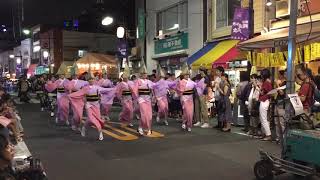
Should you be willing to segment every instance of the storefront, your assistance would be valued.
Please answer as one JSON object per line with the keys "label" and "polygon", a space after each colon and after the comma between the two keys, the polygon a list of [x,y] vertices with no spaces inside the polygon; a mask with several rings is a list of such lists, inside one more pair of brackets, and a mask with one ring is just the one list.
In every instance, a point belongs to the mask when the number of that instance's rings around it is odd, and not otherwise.
{"label": "storefront", "polygon": [[117,79],[118,77],[118,62],[115,58],[114,56],[107,55],[95,53],[87,53],[85,56],[76,61],[77,67],[77,74],[81,74],[82,73],[91,71],[93,73],[100,73],[98,74],[106,73],[110,79]]}
{"label": "storefront", "polygon": [[188,55],[187,51],[188,49],[188,33],[184,32],[180,32],[180,33],[175,34],[163,39],[155,40],[154,56],[152,57],[155,61],[156,59],[160,65],[168,72],[177,75],[180,73],[181,66],[186,62]]}

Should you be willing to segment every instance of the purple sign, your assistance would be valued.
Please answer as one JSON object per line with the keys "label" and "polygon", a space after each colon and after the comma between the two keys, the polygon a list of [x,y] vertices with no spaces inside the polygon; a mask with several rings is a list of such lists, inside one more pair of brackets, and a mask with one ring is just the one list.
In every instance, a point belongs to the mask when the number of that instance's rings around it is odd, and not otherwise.
{"label": "purple sign", "polygon": [[235,10],[233,22],[232,27],[231,38],[234,39],[243,41],[249,39],[249,34],[250,36],[249,29],[249,10],[246,8],[236,8]]}
{"label": "purple sign", "polygon": [[120,57],[124,58],[128,56],[128,49],[127,51],[128,46],[126,40],[119,40],[117,46],[117,50],[119,54]]}

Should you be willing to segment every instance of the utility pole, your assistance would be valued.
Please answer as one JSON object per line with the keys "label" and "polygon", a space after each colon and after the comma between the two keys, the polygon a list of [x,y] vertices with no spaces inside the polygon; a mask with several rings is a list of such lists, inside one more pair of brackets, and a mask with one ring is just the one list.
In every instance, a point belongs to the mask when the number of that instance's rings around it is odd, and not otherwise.
{"label": "utility pole", "polygon": [[[253,38],[254,34],[254,13],[253,0],[249,0],[249,28],[250,28],[249,30],[250,34],[249,32],[249,37],[250,39]],[[247,74],[248,78],[250,77],[252,65],[251,65],[250,61],[248,61],[247,70]],[[251,51],[251,56],[253,56],[253,51]],[[253,57],[250,58],[253,59]]]}
{"label": "utility pole", "polygon": [[[288,39],[288,50],[287,71],[287,75],[286,94],[288,94],[286,95],[295,93],[295,78],[294,73],[295,75],[295,70],[294,61],[296,57],[296,32],[297,22],[298,4],[298,0],[291,0],[290,3],[291,3],[290,12],[289,36]],[[290,101],[285,102],[285,118],[286,122],[289,122],[293,115],[293,110]],[[282,139],[281,143],[282,147],[282,156],[286,152],[286,148],[285,143]]]}
{"label": "utility pole", "polygon": [[294,61],[296,57],[296,30],[297,24],[298,0],[291,0],[290,17],[289,31],[288,44],[288,51],[287,70],[287,86],[286,91],[287,94],[291,94],[295,92],[294,85],[295,81],[294,80],[295,76],[294,75]]}

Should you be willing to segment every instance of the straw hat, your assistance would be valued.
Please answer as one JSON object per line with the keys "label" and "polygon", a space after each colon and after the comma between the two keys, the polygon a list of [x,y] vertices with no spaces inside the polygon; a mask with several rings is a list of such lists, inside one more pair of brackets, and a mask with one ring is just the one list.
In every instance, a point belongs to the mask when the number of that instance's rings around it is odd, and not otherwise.
{"label": "straw hat", "polygon": [[147,70],[146,66],[144,62],[145,61],[141,61],[141,66],[139,70],[139,73],[142,74],[147,74],[148,73]]}
{"label": "straw hat", "polygon": [[181,74],[179,75],[189,75],[190,73],[189,68],[187,64],[188,63],[184,63],[181,68]]}
{"label": "straw hat", "polygon": [[124,78],[129,78],[130,76],[130,70],[127,64],[126,64],[124,68],[124,70],[122,76]]}
{"label": "straw hat", "polygon": [[67,72],[67,66],[63,63],[62,63],[59,68],[56,74],[59,75],[65,75]]}
{"label": "straw hat", "polygon": [[159,63],[157,66],[157,76],[161,77],[165,77],[166,74],[163,68],[162,69]]}

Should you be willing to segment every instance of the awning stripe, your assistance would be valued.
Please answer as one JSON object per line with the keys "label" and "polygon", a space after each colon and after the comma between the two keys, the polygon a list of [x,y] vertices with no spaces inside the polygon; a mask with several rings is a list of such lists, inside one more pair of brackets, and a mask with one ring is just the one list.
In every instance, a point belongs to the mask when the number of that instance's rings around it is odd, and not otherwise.
{"label": "awning stripe", "polygon": [[195,61],[192,65],[193,68],[198,67],[202,65],[207,67],[211,67],[212,63],[213,63],[221,57],[237,44],[240,41],[238,40],[227,40],[219,42],[216,46],[215,46],[208,52]]}
{"label": "awning stripe", "polygon": [[187,62],[189,65],[193,63],[199,59],[201,57],[207,53],[217,45],[219,43],[209,43],[198,51],[188,58]]}

